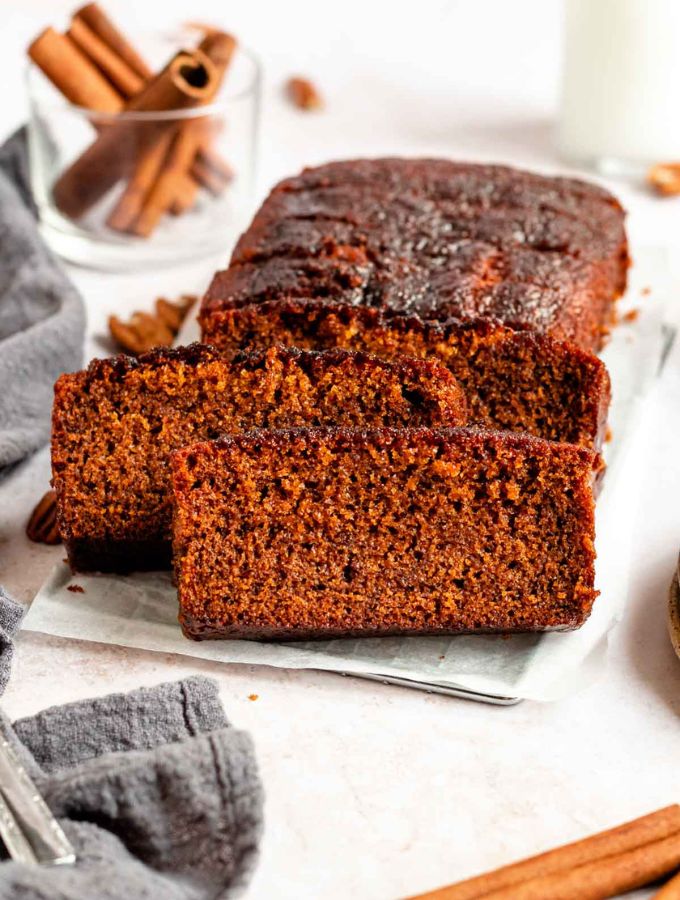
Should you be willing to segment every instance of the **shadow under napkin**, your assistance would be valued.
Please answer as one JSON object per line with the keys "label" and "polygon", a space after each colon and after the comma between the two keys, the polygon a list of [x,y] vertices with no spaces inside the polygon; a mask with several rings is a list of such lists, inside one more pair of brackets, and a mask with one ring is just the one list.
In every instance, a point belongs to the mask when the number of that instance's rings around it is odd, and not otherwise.
{"label": "shadow under napkin", "polygon": [[7,900],[135,900],[142,898],[175,900],[222,900],[242,892],[255,864],[262,823],[263,796],[250,736],[229,726],[213,680],[193,676],[182,681],[52,708],[11,724],[4,718],[0,724],[76,849],[78,861],[74,867],[30,867],[8,861],[0,865],[0,897]]}
{"label": "shadow under napkin", "polygon": [[6,467],[16,463],[43,445],[48,440],[54,380],[63,372],[77,369],[81,366],[85,319],[83,302],[40,236],[28,186],[25,131],[21,130],[11,137],[0,150],[0,477],[6,472]]}

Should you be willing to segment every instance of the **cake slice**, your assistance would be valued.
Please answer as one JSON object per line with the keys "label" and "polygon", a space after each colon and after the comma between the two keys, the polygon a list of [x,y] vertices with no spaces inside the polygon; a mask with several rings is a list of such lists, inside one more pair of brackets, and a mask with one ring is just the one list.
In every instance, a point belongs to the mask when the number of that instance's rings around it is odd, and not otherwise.
{"label": "cake slice", "polygon": [[439,360],[449,368],[465,392],[474,422],[484,427],[526,432],[546,439],[568,442],[599,450],[603,440],[610,397],[610,381],[605,365],[596,357],[571,344],[528,331],[516,331],[489,320],[426,322],[416,316],[396,316],[385,310],[317,300],[292,299],[259,303],[232,309],[218,310],[202,317],[203,338],[229,356],[246,347],[266,347],[277,343],[320,350],[336,346],[369,352],[390,360],[402,354]]}
{"label": "cake slice", "polygon": [[255,431],[185,448],[173,455],[175,511],[173,533],[174,561],[182,629],[191,638],[307,639],[352,636],[451,634],[462,632],[505,632],[576,628],[586,620],[594,600],[594,517],[592,477],[598,456],[589,450],[521,435],[462,428],[345,429],[341,428]]}
{"label": "cake slice", "polygon": [[284,348],[245,354],[228,361],[214,349],[198,344],[179,349],[154,351],[135,360],[126,356],[92,362],[87,370],[60,377],[55,386],[52,433],[52,470],[57,499],[59,529],[73,570],[126,571],[167,567],[170,563],[170,453],[184,445],[258,427],[338,425],[355,426],[453,425],[467,422],[467,404],[461,391],[447,368],[422,360],[401,359],[393,363],[344,350],[317,353]]}

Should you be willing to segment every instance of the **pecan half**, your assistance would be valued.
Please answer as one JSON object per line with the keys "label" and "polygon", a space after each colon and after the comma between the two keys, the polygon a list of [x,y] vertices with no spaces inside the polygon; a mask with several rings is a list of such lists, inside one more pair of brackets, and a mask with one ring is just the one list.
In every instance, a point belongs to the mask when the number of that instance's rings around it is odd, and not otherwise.
{"label": "pecan half", "polygon": [[31,541],[51,545],[56,545],[62,542],[57,528],[56,509],[56,492],[50,489],[42,498],[33,511],[26,526],[26,534]]}
{"label": "pecan half", "polygon": [[320,110],[324,105],[322,97],[315,85],[308,79],[296,76],[289,79],[286,84],[286,91],[289,98],[295,106],[302,110],[309,111]]}
{"label": "pecan half", "polygon": [[680,194],[680,163],[662,163],[654,166],[648,171],[647,178],[650,185],[660,194],[664,196],[672,196]]}
{"label": "pecan half", "polygon": [[164,298],[158,298],[155,305],[157,317],[173,331],[176,335],[188,313],[197,298],[193,295],[183,295],[178,301],[172,302]]}
{"label": "pecan half", "polygon": [[176,303],[163,298],[157,298],[155,306],[155,313],[140,311],[134,312],[128,322],[124,322],[116,316],[109,317],[109,328],[111,336],[121,349],[132,355],[138,355],[155,347],[171,345],[183,321],[197,298],[191,295],[183,295]]}

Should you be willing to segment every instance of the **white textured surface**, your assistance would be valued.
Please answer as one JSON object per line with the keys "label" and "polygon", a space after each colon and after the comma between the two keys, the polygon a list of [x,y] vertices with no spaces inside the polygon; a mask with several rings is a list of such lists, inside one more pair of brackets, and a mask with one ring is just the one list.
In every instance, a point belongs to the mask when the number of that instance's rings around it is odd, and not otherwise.
{"label": "white textured surface", "polygon": [[[639,508],[631,519],[632,553],[622,552],[621,567],[631,567],[627,615],[612,636],[607,675],[585,691],[557,703],[493,708],[320,673],[220,665],[181,657],[24,634],[14,680],[2,702],[10,716],[26,715],[49,704],[200,672],[218,679],[229,715],[254,735],[267,791],[267,830],[262,861],[248,896],[256,900],[313,898],[387,900],[425,889],[606,826],[680,798],[680,665],[670,646],[665,621],[668,586],[680,541],[680,417],[680,351],[676,349],[664,378],[646,407],[643,441],[638,444],[624,491],[640,491]],[[553,171],[561,166],[552,149],[552,116],[559,52],[559,4],[554,0],[425,0],[417,5],[347,2],[340,9],[309,2],[224,4],[215,0],[196,0],[190,10],[178,0],[140,4],[128,0],[109,4],[120,18],[146,28],[187,17],[221,20],[261,53],[267,76],[259,191],[304,164],[339,156],[402,152],[502,160]],[[29,545],[22,535],[26,516],[48,482],[47,454],[43,452],[0,487],[0,578],[21,600],[28,601],[63,551]],[[216,264],[209,259],[184,270],[114,277],[74,271],[91,313],[89,354],[108,352],[101,339],[107,314],[139,307],[159,293],[201,289]],[[1,132],[11,130],[25,115],[20,74],[23,47],[42,26],[72,5],[61,0],[4,0],[0,33]],[[612,184],[629,207],[633,244],[680,243],[680,202],[653,200],[634,185]],[[280,100],[280,80],[294,70],[315,75],[328,95],[328,112],[304,118]]]}
{"label": "white textured surface", "polygon": [[[608,421],[613,437],[606,447],[608,470],[597,506],[597,587],[602,592],[585,626],[568,634],[517,635],[502,640],[498,635],[344,640],[283,643],[244,641],[187,641],[177,627],[176,591],[168,573],[134,573],[126,577],[97,575],[69,577],[69,566],[58,563],[34,599],[24,625],[29,631],[180,654],[217,661],[266,664],[280,668],[303,668],[406,679],[505,698],[556,700],[583,689],[603,674],[609,632],[624,612],[628,570],[619,563],[630,540],[630,521],[637,499],[635,486],[628,483],[629,456],[643,406],[656,379],[664,348],[663,313],[669,302],[666,253],[652,250],[639,254],[626,297],[621,302],[622,310],[637,304],[642,289],[649,291],[635,328],[617,328],[605,351],[612,384],[613,401]],[[74,604],[72,588],[75,582],[84,590]]]}

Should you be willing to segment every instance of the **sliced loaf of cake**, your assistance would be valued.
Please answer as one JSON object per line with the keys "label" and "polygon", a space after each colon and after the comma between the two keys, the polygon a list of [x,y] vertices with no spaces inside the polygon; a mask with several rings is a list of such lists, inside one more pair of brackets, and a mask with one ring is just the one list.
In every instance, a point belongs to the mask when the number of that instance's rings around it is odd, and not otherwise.
{"label": "sliced loaf of cake", "polygon": [[385,310],[318,300],[293,299],[265,302],[215,311],[203,319],[204,338],[229,356],[244,348],[284,344],[318,350],[339,347],[369,352],[391,360],[402,354],[439,360],[450,369],[466,393],[473,421],[483,427],[525,432],[547,439],[574,443],[599,450],[604,436],[610,396],[610,380],[605,366],[597,357],[571,344],[529,331],[517,331],[488,320],[429,322],[414,316],[396,316]]}
{"label": "sliced loaf of cake", "polygon": [[329,424],[352,426],[454,425],[468,422],[467,402],[451,373],[442,366],[426,361],[403,358],[394,363],[342,350],[318,353],[288,349],[243,354],[230,361],[204,344],[179,349],[154,351],[135,360],[126,356],[92,362],[87,370],[60,377],[56,384],[52,428],[52,470],[57,499],[59,528],[73,569],[112,571],[161,568],[170,565],[170,454],[186,444],[254,428]]}

